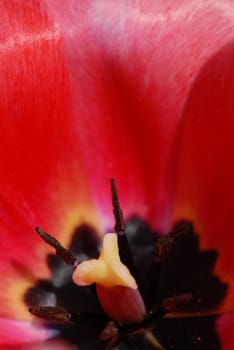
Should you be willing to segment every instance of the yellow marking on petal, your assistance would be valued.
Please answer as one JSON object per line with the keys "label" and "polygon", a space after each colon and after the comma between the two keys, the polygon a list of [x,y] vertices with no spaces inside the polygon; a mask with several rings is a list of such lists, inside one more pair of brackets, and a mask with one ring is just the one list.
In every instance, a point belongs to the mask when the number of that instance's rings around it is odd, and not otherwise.
{"label": "yellow marking on petal", "polygon": [[109,233],[104,235],[103,242],[103,247],[99,259],[93,259],[85,261],[78,265],[76,269],[73,274],[73,279],[76,284],[82,286],[91,284],[96,283],[109,288],[117,286],[122,286],[137,289],[137,285],[135,280],[128,269],[120,260],[118,247],[117,236],[115,233]]}
{"label": "yellow marking on petal", "polygon": [[46,225],[42,222],[35,222],[35,226],[40,226],[48,232],[50,232],[66,247],[68,247],[75,229],[84,224],[92,226],[102,238],[103,230],[100,220],[96,204],[93,200],[93,194],[90,188],[90,183],[87,181],[88,177],[85,173],[85,171],[81,171],[82,167],[81,163],[77,169],[77,158],[74,157],[74,163],[66,164],[66,169],[60,168],[61,172],[57,169],[49,185],[49,190],[50,200],[46,209],[49,214],[47,221],[49,225]]}
{"label": "yellow marking on petal", "polygon": [[94,228],[95,228],[96,232],[102,236],[102,234],[100,234],[101,230],[100,222],[98,220],[97,214],[93,209],[93,208],[84,207],[80,208],[76,207],[74,210],[74,206],[71,211],[71,208],[68,212],[64,213],[64,216],[62,220],[61,219],[61,224],[59,230],[60,234],[59,235],[59,240],[65,245],[63,246],[68,246],[70,242],[71,238],[71,236],[74,232],[75,229],[83,225],[83,224],[88,225]]}
{"label": "yellow marking on petal", "polygon": [[25,292],[32,286],[32,282],[21,279],[22,280],[14,280],[14,284],[12,281],[8,283],[7,282],[9,281],[6,281],[7,286],[5,288],[5,296],[1,296],[1,300],[5,306],[4,310],[1,311],[1,317],[5,317],[13,319],[30,320],[34,319],[33,318],[28,311],[28,307],[26,305],[24,301]]}
{"label": "yellow marking on petal", "polygon": [[[4,278],[4,287],[0,292],[0,298],[5,306],[1,312],[1,316],[6,317],[10,317],[15,319],[30,320],[35,319],[29,312],[24,300],[25,294],[30,288],[33,288],[38,281],[38,279],[51,279],[51,273],[45,263],[48,253],[54,252],[53,249],[45,244],[40,244],[40,239],[36,243],[35,259],[37,262],[37,270],[35,266],[27,267],[32,269],[32,276],[35,271],[35,278],[24,275],[25,272],[17,271],[14,268],[13,274],[14,278],[10,275],[9,279]],[[63,242],[64,246],[68,246],[71,239],[71,235],[74,231],[75,228],[85,223],[91,225],[96,228],[98,222],[94,211],[87,207],[83,207],[78,210],[73,208],[70,212],[66,212],[65,218],[58,218],[54,226],[51,230],[56,237]],[[84,219],[87,217],[89,218],[88,222]],[[100,228],[98,232],[102,232]],[[32,233],[33,235],[33,228]]]}

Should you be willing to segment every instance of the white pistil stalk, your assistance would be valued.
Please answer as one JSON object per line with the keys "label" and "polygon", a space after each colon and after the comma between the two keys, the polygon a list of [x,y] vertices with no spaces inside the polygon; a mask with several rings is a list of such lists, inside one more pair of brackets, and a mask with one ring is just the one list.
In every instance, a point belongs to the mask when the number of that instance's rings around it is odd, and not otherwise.
{"label": "white pistil stalk", "polygon": [[97,293],[101,304],[105,312],[114,320],[123,324],[130,323],[139,323],[144,319],[146,312],[144,303],[139,291],[135,280],[128,269],[120,260],[118,246],[117,235],[114,233],[104,235],[103,246],[99,259],[93,259],[83,262],[77,266],[73,274],[73,281],[78,285],[82,286],[96,283]]}

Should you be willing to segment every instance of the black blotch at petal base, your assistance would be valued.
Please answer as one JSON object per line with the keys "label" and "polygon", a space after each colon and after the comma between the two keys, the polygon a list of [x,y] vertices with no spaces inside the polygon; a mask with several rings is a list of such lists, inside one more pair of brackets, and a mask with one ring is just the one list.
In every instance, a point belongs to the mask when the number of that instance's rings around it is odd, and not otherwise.
{"label": "black blotch at petal base", "polygon": [[[194,296],[191,301],[183,307],[183,311],[192,312],[205,312],[217,308],[222,302],[227,292],[228,285],[221,281],[218,277],[213,274],[213,270],[218,257],[217,251],[211,250],[201,252],[199,248],[199,236],[194,232],[193,225],[187,222],[178,222],[169,234],[159,239],[157,243],[160,249],[156,249],[156,260],[162,259],[160,275],[157,286],[157,291],[155,295],[155,305],[159,306],[166,297],[170,297],[186,293],[190,293]],[[169,250],[165,256],[157,256],[158,252],[163,250],[163,245]],[[168,248],[167,247],[167,239],[170,243]]]}
{"label": "black blotch at petal base", "polygon": [[[153,232],[147,224],[137,217],[133,217],[128,221],[126,232],[140,283],[139,287],[145,302],[148,311],[157,311],[157,315],[150,324],[150,328],[165,350],[221,350],[220,341],[215,331],[216,316],[191,317],[187,318],[163,318],[162,307],[164,298],[177,296],[186,293],[192,293],[192,299],[185,305],[178,305],[179,310],[174,311],[195,313],[215,309],[221,304],[227,292],[228,285],[212,273],[218,258],[218,252],[213,250],[200,252],[199,237],[194,231],[193,224],[186,222],[180,222],[176,224],[168,235],[160,236]],[[78,287],[72,281],[72,268],[68,266],[55,255],[50,254],[47,259],[47,263],[52,275],[51,280],[40,280],[25,293],[25,303],[29,306],[39,305],[43,306],[61,306],[71,313],[88,312],[103,315],[102,309],[99,303],[94,286],[90,287]],[[80,350],[105,349],[107,342],[100,341],[100,334],[107,323],[104,319],[100,318],[100,322],[93,323],[91,319],[88,325],[77,323],[58,324],[51,323],[45,325],[60,332],[59,337],[65,339],[78,346]],[[82,225],[74,230],[71,242],[68,248],[79,260],[90,258],[96,258],[99,254],[100,241],[96,231],[88,225]],[[122,334],[115,349],[124,350],[130,350],[155,349],[146,338],[144,333],[132,335]]]}
{"label": "black blotch at petal base", "polygon": [[[25,303],[29,306],[34,306],[38,305],[45,306],[62,306],[69,312],[82,312],[103,313],[102,309],[98,300],[94,286],[88,287],[80,287],[74,284],[72,280],[72,276],[73,268],[65,264],[57,255],[49,254],[47,258],[47,264],[51,272],[52,278],[49,280],[38,280],[36,284],[27,290],[24,297]],[[98,255],[100,240],[99,236],[93,228],[87,225],[82,225],[75,229],[72,238],[71,242],[68,248],[76,257],[79,260],[90,258],[96,258]]]}

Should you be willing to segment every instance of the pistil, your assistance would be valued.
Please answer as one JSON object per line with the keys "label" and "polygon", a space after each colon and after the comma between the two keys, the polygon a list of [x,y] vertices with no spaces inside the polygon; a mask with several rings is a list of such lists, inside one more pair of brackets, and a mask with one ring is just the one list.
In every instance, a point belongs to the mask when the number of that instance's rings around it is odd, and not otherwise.
{"label": "pistil", "polygon": [[99,259],[93,259],[85,261],[78,265],[73,274],[73,281],[78,285],[82,286],[96,283],[96,288],[98,297],[105,312],[114,320],[122,324],[131,323],[138,323],[142,321],[146,315],[146,311],[144,303],[139,291],[135,280],[126,266],[120,260],[116,233],[106,234],[103,240],[103,247]]}

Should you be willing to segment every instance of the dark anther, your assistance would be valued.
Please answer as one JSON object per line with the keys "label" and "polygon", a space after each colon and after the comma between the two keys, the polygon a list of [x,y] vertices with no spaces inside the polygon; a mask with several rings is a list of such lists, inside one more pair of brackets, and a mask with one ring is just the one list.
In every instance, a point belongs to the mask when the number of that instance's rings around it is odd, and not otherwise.
{"label": "dark anther", "polygon": [[61,307],[53,306],[30,306],[29,309],[30,313],[40,318],[48,321],[65,322],[71,322],[88,326],[95,325],[98,323],[102,323],[107,324],[110,320],[110,319],[106,314],[94,313],[81,313],[71,312],[73,313],[68,312],[65,308]]}
{"label": "dark anther", "polygon": [[72,255],[70,251],[66,249],[53,237],[47,233],[42,230],[41,228],[37,227],[36,226],[35,230],[39,235],[46,243],[56,249],[56,254],[62,258],[67,264],[72,266],[76,266],[78,263],[77,259]]}
{"label": "dark anther", "polygon": [[115,181],[116,180],[112,179],[110,181],[111,186],[112,200],[113,209],[115,220],[115,232],[119,235],[124,234],[126,226],[124,221],[122,211],[120,207],[119,202],[117,190]]}
{"label": "dark anther", "polygon": [[125,231],[126,226],[123,218],[122,211],[120,207],[116,185],[115,180],[111,178],[110,182],[111,186],[112,199],[113,209],[115,220],[115,230],[118,236],[118,243],[120,258],[121,260],[128,268],[137,281],[139,288],[140,290],[142,286],[139,286],[139,282],[137,277],[136,270],[133,259],[128,240]]}
{"label": "dark anther", "polygon": [[29,308],[29,311],[34,315],[45,320],[50,321],[66,322],[70,320],[70,315],[63,307],[43,306],[33,306]]}

